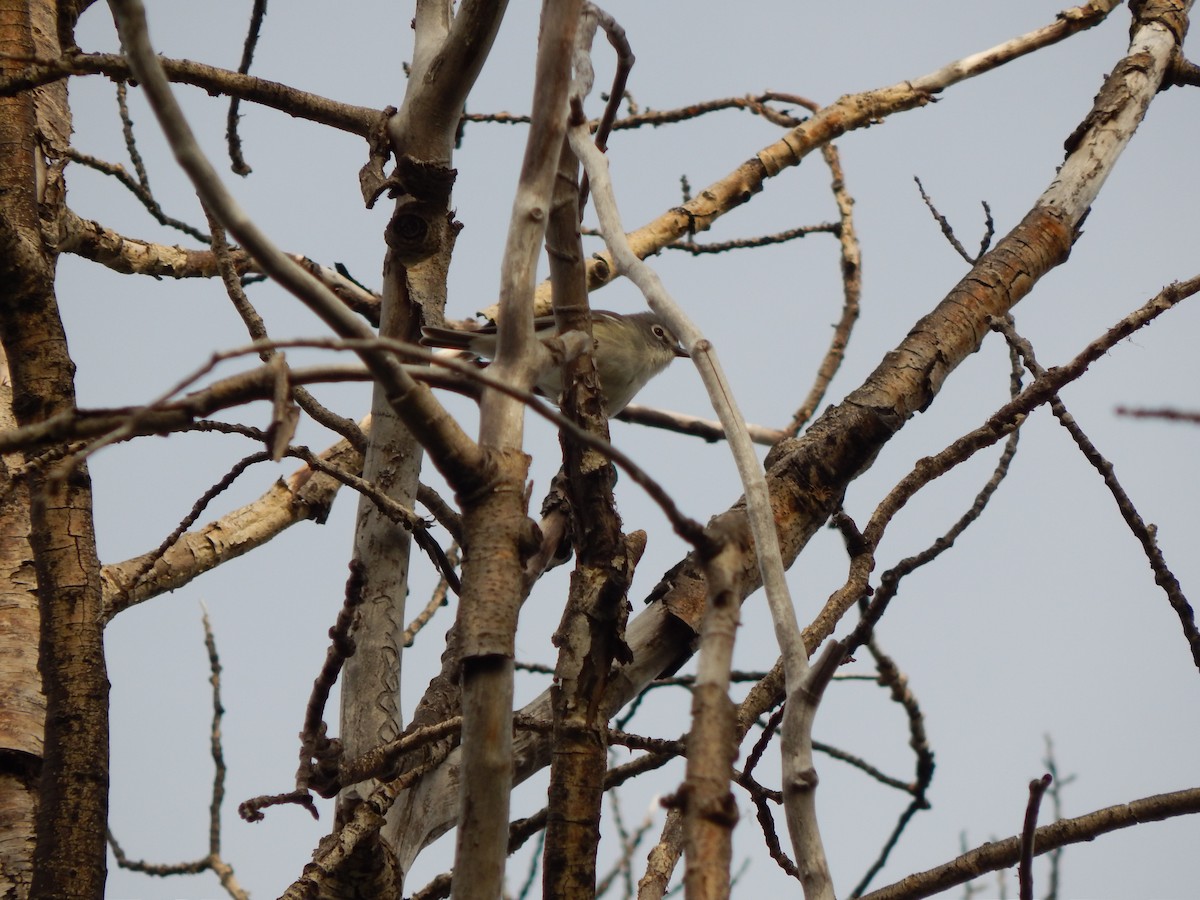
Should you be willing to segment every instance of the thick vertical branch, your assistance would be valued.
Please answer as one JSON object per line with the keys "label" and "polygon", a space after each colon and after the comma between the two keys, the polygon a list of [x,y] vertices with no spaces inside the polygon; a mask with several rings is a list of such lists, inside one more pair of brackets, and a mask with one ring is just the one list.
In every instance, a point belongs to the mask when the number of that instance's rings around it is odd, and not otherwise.
{"label": "thick vertical branch", "polygon": [[[397,526],[371,498],[360,494],[355,527],[353,557],[363,572],[362,600],[354,633],[356,651],[345,663],[342,682],[339,735],[346,758],[359,758],[373,748],[399,737],[402,727],[400,694],[412,532]],[[364,458],[363,477],[378,490],[407,508],[414,508],[423,456],[421,444],[393,409],[384,386],[376,381],[373,390],[369,439]],[[380,328],[383,337],[415,342],[423,321],[422,310],[409,302],[407,272],[390,251],[386,262]],[[396,842],[389,839],[393,828],[403,828],[403,818],[398,810],[389,816],[382,843],[372,839],[341,876],[361,884],[364,874],[386,879],[397,869],[390,864]],[[348,786],[338,796],[339,819],[376,787],[374,782]],[[373,883],[373,891],[380,897],[402,892],[402,871],[396,884]]]}
{"label": "thick vertical branch", "polygon": [[507,5],[507,0],[465,0],[451,18],[452,4],[447,0],[417,0],[415,21],[416,33],[412,69],[403,106],[388,124],[389,137],[397,155],[409,155],[418,160],[448,163],[464,103],[488,55]]}
{"label": "thick vertical branch", "polygon": [[[414,55],[403,104],[387,125],[388,149],[397,161],[394,177],[401,186],[385,236],[389,248],[384,262],[380,334],[384,337],[415,342],[422,325],[442,319],[446,301],[446,278],[457,231],[450,208],[454,132],[466,98],[493,43],[507,3],[490,0],[463,3],[454,17],[448,0],[419,0],[416,6]],[[402,722],[399,699],[402,677],[403,639],[411,541],[408,532],[398,528],[366,497],[360,500],[355,533],[355,558],[364,565],[364,605],[355,638],[359,651],[347,662],[342,697],[341,740],[352,758],[399,735]],[[423,451],[417,436],[397,415],[385,386],[377,384],[373,397],[371,441],[365,454],[364,476],[393,499],[410,508],[415,501]],[[416,818],[406,792],[389,812],[382,834],[389,853],[403,854],[406,830]],[[439,720],[457,711],[457,698],[441,693],[442,709],[425,708],[418,714],[425,720]],[[356,857],[367,867],[379,856],[369,851]],[[359,794],[342,794],[343,808]]]}
{"label": "thick vertical branch", "polygon": [[[29,478],[26,497],[40,624],[38,663],[46,705],[44,744],[37,808],[37,841],[34,852],[31,897],[102,898],[106,872],[105,833],[108,797],[108,683],[104,663],[100,578],[93,526],[91,482],[85,466],[80,466],[53,477],[41,466]],[[61,171],[50,164],[71,129],[64,84],[59,86],[0,100],[0,337],[11,375],[13,412],[19,425],[35,423],[74,406],[74,365],[69,355],[54,289],[56,253],[42,241],[41,217],[54,218],[63,201]],[[57,11],[53,2],[6,2],[0,5],[0,59],[59,55]],[[26,566],[16,582],[27,596],[32,581]],[[29,627],[33,620],[27,615],[20,624]]]}
{"label": "thick vertical branch", "polygon": [[[604,776],[607,766],[606,722],[600,708],[613,661],[628,658],[623,631],[629,610],[627,592],[637,560],[644,546],[644,533],[624,538],[612,491],[617,475],[607,459],[564,434],[561,439],[577,563],[565,612],[554,639],[559,650],[551,699],[554,720],[550,784],[544,860],[543,895],[549,897],[584,896],[594,890]],[[565,141],[561,153],[546,243],[558,331],[590,330],[583,250],[579,230],[578,162]],[[592,356],[584,353],[565,365],[563,413],[607,441],[609,437],[607,418],[602,408]],[[576,44],[585,53],[594,29],[588,21],[581,29]]]}
{"label": "thick vertical branch", "polygon": [[[551,693],[554,725],[543,872],[543,896],[578,896],[594,890],[603,776],[608,761],[602,722],[596,722],[590,688],[594,679],[605,680],[609,664],[603,653],[595,660],[590,625],[603,626],[589,615],[595,613],[608,626],[607,608],[626,602],[622,591],[606,605],[601,598],[605,580],[593,567],[600,553],[612,560],[620,541],[620,521],[611,505],[612,466],[562,435],[566,483],[577,561],[563,618],[553,639],[559,651]],[[546,243],[556,318],[560,332],[582,328],[590,334],[581,237],[578,230],[578,163],[564,142],[560,159]],[[595,368],[590,354],[584,354],[569,362],[564,378],[563,412],[608,439],[607,422],[597,402]],[[590,473],[580,464],[588,459]]]}
{"label": "thick vertical branch", "polygon": [[736,584],[750,537],[745,521],[727,512],[708,526],[714,552],[703,561],[709,591],[701,629],[699,657],[692,707],[692,726],[688,736],[687,779],[679,801],[683,804],[686,863],[684,882],[688,898],[720,898],[729,897],[732,854],[732,833],[738,818],[737,807],[730,788],[737,748],[734,707],[729,695],[733,650],[739,620],[740,594]]}
{"label": "thick vertical branch", "polygon": [[[516,623],[524,589],[524,560],[538,545],[526,512],[525,484],[529,458],[521,451],[523,406],[513,398],[487,390],[481,404],[480,444],[487,457],[488,474],[484,489],[462,498],[465,555],[458,621],[463,645],[462,671],[463,761],[453,894],[456,900],[491,900],[501,894],[507,849],[509,797],[512,784],[512,681]],[[544,235],[557,163],[564,138],[571,54],[582,0],[545,0],[543,10],[530,129],[505,250],[500,295],[499,345],[491,374],[523,388],[533,384],[540,347],[533,335],[532,311],[536,263]]]}
{"label": "thick vertical branch", "polygon": [[[402,106],[388,123],[387,132],[402,188],[385,235],[389,248],[384,264],[380,335],[414,342],[423,324],[441,319],[446,301],[446,277],[457,230],[450,208],[454,130],[466,98],[489,51],[507,3],[503,2],[466,2],[452,19],[450,2],[423,0],[416,5],[413,69]],[[359,650],[347,663],[342,694],[341,741],[352,758],[398,736],[403,721],[399,705],[410,547],[410,533],[397,527],[365,496],[359,502],[354,554],[365,572],[362,612],[355,638]],[[386,388],[377,383],[372,402],[372,430],[364,465],[364,476],[388,496],[409,508],[415,501],[423,452],[418,438],[396,414]],[[391,808],[382,834],[389,853],[397,852],[414,817],[407,793]],[[422,717],[436,721],[456,710],[455,698],[444,694],[445,708],[422,710]],[[342,794],[342,806],[358,800],[360,788]],[[369,851],[356,858],[370,867],[379,855]]]}
{"label": "thick vertical branch", "polygon": [[826,649],[813,666],[807,668],[800,683],[794,687],[789,683],[781,737],[783,751],[782,780],[785,812],[794,853],[806,900],[833,900],[834,894],[831,876],[820,833],[816,807],[817,775],[813,760],[812,728],[822,695],[843,657],[841,643],[835,642],[826,645]]}
{"label": "thick vertical branch", "polygon": [[[20,452],[0,456],[0,682],[9,687],[0,696],[0,751],[6,761],[0,779],[0,895],[26,896],[33,866],[38,780],[42,769],[45,704],[37,668],[39,622],[37,584],[30,541],[30,480],[16,477],[13,470],[23,468],[26,460]],[[26,283],[42,265],[38,252],[34,190],[34,115],[32,97],[0,98],[0,307],[14,311],[17,297],[28,297],[32,306],[39,301],[39,287]],[[14,58],[32,53],[32,38],[23,3],[8,0],[0,5],[0,73],[20,67]],[[9,343],[6,337],[0,344],[0,427],[9,428],[20,424],[15,412],[12,377],[4,349]]]}

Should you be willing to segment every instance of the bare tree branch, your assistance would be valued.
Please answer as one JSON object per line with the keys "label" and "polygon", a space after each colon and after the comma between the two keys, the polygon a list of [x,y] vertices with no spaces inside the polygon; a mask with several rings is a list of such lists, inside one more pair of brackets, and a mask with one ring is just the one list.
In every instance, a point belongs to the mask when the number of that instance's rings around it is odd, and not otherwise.
{"label": "bare tree branch", "polygon": [[[1167,563],[1164,555],[1158,544],[1154,528],[1146,524],[1117,478],[1114,467],[1098,450],[1066,408],[1060,397],[1054,394],[1049,401],[1055,416],[1072,437],[1085,457],[1098,471],[1116,502],[1120,513],[1128,528],[1141,545],[1154,574],[1156,582],[1164,591],[1172,608],[1177,614],[1195,666],[1200,670],[1200,632],[1196,625],[1194,610],[1184,594],[1182,587]],[[1015,333],[1010,323],[998,321],[995,325],[1020,352],[1031,372],[1040,379],[1047,371],[1037,363],[1031,344]]]}
{"label": "bare tree branch", "polygon": [[[711,443],[725,438],[725,430],[720,422],[673,411],[647,407],[636,404],[629,404],[615,417],[622,421],[645,425],[679,433],[697,436]],[[782,431],[763,426],[746,423],[745,427],[750,438],[754,443],[767,446],[772,446],[787,435]]]}
{"label": "bare tree branch", "polygon": [[[188,60],[176,60],[163,57],[161,63],[170,81],[199,87],[211,93],[218,93],[251,101],[321,124],[366,137],[379,120],[381,110],[342,103],[271,81]],[[127,81],[135,77],[130,63],[122,56],[114,54],[91,54],[74,51],[52,59],[39,59],[23,72],[0,79],[0,96],[9,96],[74,75],[103,74],[115,80]]]}
{"label": "bare tree branch", "polygon": [[[882,88],[840,98],[757,153],[731,173],[697,193],[692,201],[673,209],[627,236],[633,253],[641,260],[688,234],[709,229],[716,220],[762,190],[766,180],[799,163],[805,156],[847,132],[872,125],[893,114],[927,105],[936,94],[964,80],[975,77],[1102,22],[1117,4],[1116,0],[1096,0],[1060,13],[1052,24],[951,63],[927,75]],[[588,263],[588,288],[594,290],[613,280],[618,274],[609,253],[600,253]],[[535,310],[540,315],[549,312],[549,285],[544,283],[538,287]],[[495,305],[480,311],[485,318],[496,319]]]}
{"label": "bare tree branch", "polygon": [[[1046,853],[1063,846],[1093,840],[1102,835],[1120,829],[1173,817],[1200,813],[1200,787],[1147,797],[1127,803],[1100,809],[1080,817],[1065,819],[1036,829],[1034,833],[1035,854]],[[1017,835],[998,841],[990,841],[939,867],[911,875],[896,883],[864,895],[861,900],[913,900],[934,895],[990,871],[998,871],[1015,865],[1019,860],[1021,837]]]}
{"label": "bare tree branch", "polygon": [[[510,397],[486,390],[481,404],[479,438],[490,480],[488,491],[463,492],[463,532],[469,552],[465,559],[457,622],[462,642],[463,776],[457,828],[453,897],[457,900],[491,900],[503,891],[512,774],[512,732],[513,662],[518,611],[523,600],[525,546],[531,545],[524,489],[530,458],[522,452],[524,407]],[[531,123],[506,242],[501,280],[497,355],[489,368],[498,380],[525,388],[532,387],[549,356],[534,335],[532,309],[535,277],[566,125],[566,107],[573,50],[583,2],[546,0],[542,8]]]}
{"label": "bare tree branch", "polygon": [[[240,137],[238,129],[240,98],[235,96],[231,100],[227,120],[227,135],[232,171],[240,175],[249,175],[252,170],[246,163],[242,154]],[[248,73],[261,30],[262,23],[266,13],[267,0],[255,0],[246,39],[244,44],[242,58],[238,68],[238,73],[243,75]]]}
{"label": "bare tree branch", "polygon": [[192,874],[211,871],[217,876],[226,892],[234,900],[248,900],[250,894],[241,887],[233,868],[221,855],[221,807],[224,798],[226,773],[221,726],[225,709],[221,699],[220,661],[207,609],[202,611],[202,621],[209,664],[213,712],[210,731],[210,751],[215,765],[209,813],[209,850],[206,856],[190,862],[155,864],[129,858],[110,830],[107,834],[107,841],[120,868],[157,876]]}
{"label": "bare tree branch", "polygon": [[156,221],[164,225],[178,230],[204,243],[208,243],[210,239],[205,233],[183,221],[166,214],[150,190],[148,185],[132,177],[123,165],[107,162],[81,152],[69,146],[62,151],[65,157],[87,167],[113,177],[134,195]]}

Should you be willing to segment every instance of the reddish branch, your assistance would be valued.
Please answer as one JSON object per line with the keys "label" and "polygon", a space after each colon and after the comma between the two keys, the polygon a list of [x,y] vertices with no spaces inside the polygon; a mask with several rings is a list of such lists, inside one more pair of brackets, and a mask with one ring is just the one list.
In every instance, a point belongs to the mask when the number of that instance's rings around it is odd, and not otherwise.
{"label": "reddish branch", "polygon": [[1020,900],[1033,900],[1034,894],[1032,863],[1035,852],[1035,839],[1037,828],[1037,820],[1042,798],[1052,779],[1047,773],[1042,778],[1032,780],[1029,784],[1029,793],[1024,822],[1020,838],[1018,871]]}

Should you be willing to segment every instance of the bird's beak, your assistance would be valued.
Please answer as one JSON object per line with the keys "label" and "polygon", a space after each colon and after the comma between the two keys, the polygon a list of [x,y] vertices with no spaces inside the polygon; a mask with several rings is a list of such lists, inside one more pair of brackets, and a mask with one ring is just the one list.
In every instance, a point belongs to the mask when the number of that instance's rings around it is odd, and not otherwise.
{"label": "bird's beak", "polygon": [[675,357],[680,358],[690,358],[690,355],[688,351],[680,345],[676,345],[674,349],[674,353]]}

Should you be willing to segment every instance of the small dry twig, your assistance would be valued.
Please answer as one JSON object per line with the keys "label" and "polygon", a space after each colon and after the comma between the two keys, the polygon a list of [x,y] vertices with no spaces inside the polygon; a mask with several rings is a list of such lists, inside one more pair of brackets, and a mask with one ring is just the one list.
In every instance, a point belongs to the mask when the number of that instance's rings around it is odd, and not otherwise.
{"label": "small dry twig", "polygon": [[[1101,454],[1066,408],[1056,392],[1049,399],[1052,412],[1074,440],[1084,456],[1100,474],[1113,497],[1128,528],[1141,545],[1154,574],[1156,583],[1162,588],[1179,620],[1195,666],[1200,670],[1200,632],[1197,628],[1194,611],[1183,592],[1182,587],[1167,563],[1157,540],[1154,527],[1146,524],[1117,478],[1113,465]],[[1022,355],[1031,372],[1040,379],[1046,376],[1046,370],[1039,365],[1029,342],[1017,335],[1010,320],[993,320],[993,328],[1001,332]]]}
{"label": "small dry twig", "polygon": [[130,175],[123,165],[102,160],[71,147],[61,150],[64,156],[80,164],[117,179],[146,209],[156,221],[165,226],[174,228],[204,243],[209,243],[211,239],[207,234],[183,221],[167,215],[147,187]]}
{"label": "small dry twig", "polygon": [[[232,171],[236,174],[244,176],[249,175],[252,171],[243,156],[240,136],[238,132],[240,98],[235,96],[231,99],[227,119],[227,139]],[[266,14],[267,0],[254,0],[248,32],[244,43],[242,56],[237,72],[242,75],[248,74],[260,35],[262,24]]]}
{"label": "small dry twig", "polygon": [[223,803],[226,771],[221,736],[221,725],[224,713],[220,684],[221,666],[214,636],[207,611],[202,604],[202,622],[205,638],[205,645],[209,662],[213,712],[210,730],[210,751],[214,764],[214,773],[209,811],[209,850],[206,856],[189,862],[166,864],[155,864],[129,858],[111,831],[107,831],[107,840],[119,867],[127,870],[160,877],[191,874],[212,871],[218,878],[225,890],[233,900],[249,900],[249,893],[240,886],[232,867],[221,855],[221,831],[220,808]]}
{"label": "small dry twig", "polygon": [[1114,411],[1116,415],[1138,418],[1156,418],[1171,421],[1181,421],[1200,425],[1200,412],[1190,412],[1170,408],[1150,409],[1119,406]]}
{"label": "small dry twig", "polygon": [[974,256],[968,253],[959,241],[947,219],[939,212],[926,192],[919,177],[914,176],[921,198],[940,227],[943,234],[956,252],[970,265],[975,265],[986,253],[990,246],[995,233],[995,226],[990,207],[986,201],[982,201],[982,205],[985,215],[985,232],[982,239],[979,252]]}

